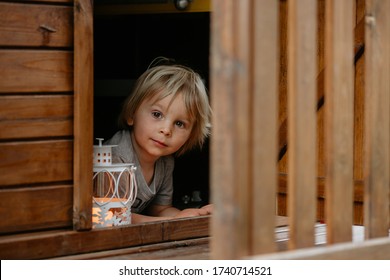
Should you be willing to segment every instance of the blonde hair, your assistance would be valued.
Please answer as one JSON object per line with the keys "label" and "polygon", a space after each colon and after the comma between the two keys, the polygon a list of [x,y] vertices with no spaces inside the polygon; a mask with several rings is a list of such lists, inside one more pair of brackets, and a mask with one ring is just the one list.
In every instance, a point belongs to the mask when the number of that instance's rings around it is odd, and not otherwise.
{"label": "blonde hair", "polygon": [[159,93],[158,99],[162,99],[173,94],[173,99],[180,94],[182,94],[186,109],[193,123],[193,127],[189,138],[185,144],[176,152],[176,155],[181,155],[186,152],[197,146],[202,147],[205,140],[210,133],[210,124],[211,110],[205,86],[199,74],[187,67],[180,65],[159,65],[149,69],[140,76],[137,81],[131,94],[126,99],[119,118],[119,127],[124,128],[131,129],[126,120],[133,118],[136,111],[144,100],[155,97]]}

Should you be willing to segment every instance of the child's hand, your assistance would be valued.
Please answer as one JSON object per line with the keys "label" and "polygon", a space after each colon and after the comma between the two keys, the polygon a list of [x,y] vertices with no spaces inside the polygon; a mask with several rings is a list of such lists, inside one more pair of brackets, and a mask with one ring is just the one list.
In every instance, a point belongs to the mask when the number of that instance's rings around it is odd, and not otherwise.
{"label": "child's hand", "polygon": [[207,213],[206,215],[212,214],[213,210],[213,204],[210,204],[206,205],[200,208],[201,209],[206,211]]}
{"label": "child's hand", "polygon": [[179,212],[175,217],[175,218],[190,217],[203,216],[208,215],[212,213],[212,208],[213,208],[211,204],[204,206],[201,208],[191,208],[185,209]]}

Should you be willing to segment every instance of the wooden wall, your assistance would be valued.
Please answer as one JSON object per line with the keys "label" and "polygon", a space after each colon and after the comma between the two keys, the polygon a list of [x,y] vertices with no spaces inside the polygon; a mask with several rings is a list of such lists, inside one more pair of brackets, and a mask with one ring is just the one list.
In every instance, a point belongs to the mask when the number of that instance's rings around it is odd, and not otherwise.
{"label": "wooden wall", "polygon": [[47,0],[22,3],[9,1],[0,3],[0,173],[0,215],[2,219],[0,230],[1,234],[60,228],[70,228],[72,224],[73,190],[73,46],[73,0]]}

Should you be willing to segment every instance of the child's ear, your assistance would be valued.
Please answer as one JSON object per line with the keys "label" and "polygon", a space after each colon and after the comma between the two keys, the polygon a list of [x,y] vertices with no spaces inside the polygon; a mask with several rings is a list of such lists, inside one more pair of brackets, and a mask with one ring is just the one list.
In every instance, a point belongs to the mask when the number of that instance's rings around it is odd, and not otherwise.
{"label": "child's ear", "polygon": [[127,119],[127,124],[130,126],[132,126],[134,122],[133,119],[133,117],[132,119],[131,117]]}

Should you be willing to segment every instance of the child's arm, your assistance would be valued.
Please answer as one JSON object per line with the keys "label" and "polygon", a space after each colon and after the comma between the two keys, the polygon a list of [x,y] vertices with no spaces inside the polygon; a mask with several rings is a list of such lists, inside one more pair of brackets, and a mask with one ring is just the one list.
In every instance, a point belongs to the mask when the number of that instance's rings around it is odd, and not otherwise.
{"label": "child's arm", "polygon": [[191,217],[208,215],[212,213],[212,205],[210,204],[200,208],[191,208],[180,210],[172,206],[164,205],[153,205],[149,206],[148,213],[149,216],[138,214],[132,213],[132,223],[134,224],[139,223],[156,221],[187,217]]}

